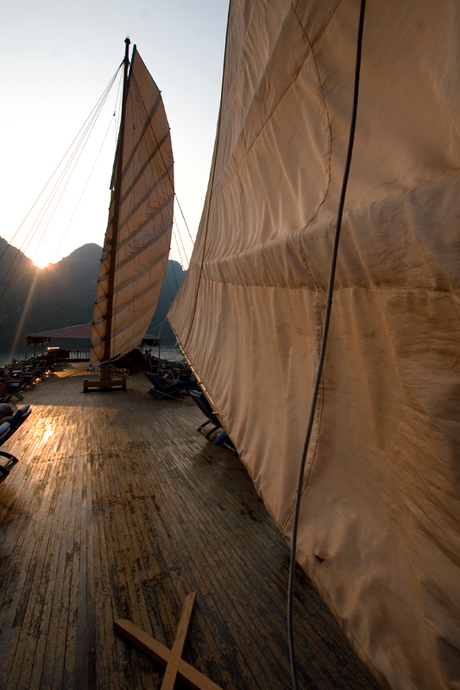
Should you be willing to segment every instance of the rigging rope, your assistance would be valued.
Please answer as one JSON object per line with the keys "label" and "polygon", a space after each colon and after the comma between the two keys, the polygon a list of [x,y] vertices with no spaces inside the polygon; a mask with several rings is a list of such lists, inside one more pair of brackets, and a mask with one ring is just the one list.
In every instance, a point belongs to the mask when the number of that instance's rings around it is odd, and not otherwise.
{"label": "rigging rope", "polygon": [[[108,135],[113,124],[112,120],[109,125],[91,169],[84,187],[79,198],[75,208],[63,235],[62,236],[52,258],[52,262],[53,262],[69,230],[89,183],[93,173],[103,149]],[[115,112],[114,115],[115,118]]]}
{"label": "rigging rope", "polygon": [[[14,256],[0,280],[0,285],[4,285],[3,290],[0,295],[0,303],[6,291],[10,286],[14,275],[36,233],[47,213],[51,213],[49,220],[39,240],[37,248],[40,246],[58,205],[70,181],[71,177],[97,122],[120,70],[120,67],[113,76],[87,118],[60,161],[21,224],[0,256],[0,261],[35,207],[54,178],[58,175],[57,179],[32,224],[19,250]],[[32,261],[24,272],[0,325],[2,327],[9,315],[24,281],[34,267]],[[57,202],[50,212],[52,202],[60,189],[61,192]],[[100,153],[100,149],[90,173],[91,176]],[[76,208],[66,230],[67,231],[76,212]],[[89,182],[88,178],[85,189]],[[59,247],[64,238],[62,237]],[[81,195],[77,207],[81,200]]]}
{"label": "rigging rope", "polygon": [[[366,0],[361,0],[357,41],[352,113],[350,125],[348,147],[336,223],[334,242],[331,260],[326,307],[320,353],[316,375],[307,430],[300,464],[294,513],[287,600],[287,617],[288,639],[293,689],[298,690],[297,670],[294,647],[292,614],[293,610],[293,589],[295,568],[298,525],[306,461],[314,420],[322,374],[328,336],[339,242],[344,206],[352,155],[356,123],[359,88],[364,17]],[[307,483],[312,467],[310,467],[306,482]]]}
{"label": "rigging rope", "polygon": [[[75,145],[78,149],[90,127],[90,133],[95,125],[91,126],[91,122],[95,123],[101,111],[107,100],[109,94],[122,66],[120,66],[111,79],[80,129],[48,180],[32,206],[9,242],[10,246],[14,240],[35,207],[68,156],[74,156],[73,150]],[[2,259],[8,247],[7,246],[0,256],[0,260]],[[87,134],[85,139],[89,138]]]}
{"label": "rigging rope", "polygon": [[188,232],[189,237],[193,246],[193,239],[183,211],[176,193],[176,200],[187,230]]}
{"label": "rigging rope", "polygon": [[[175,240],[177,249],[182,266],[188,266],[189,262],[185,248],[183,243],[181,234],[177,225],[176,219],[174,216],[173,232],[173,236]],[[184,255],[186,261],[184,262],[177,237],[179,237]],[[177,279],[174,271],[174,276],[176,284],[176,288],[178,289]],[[177,231],[176,234],[174,227]],[[177,194],[176,199],[177,201]]]}

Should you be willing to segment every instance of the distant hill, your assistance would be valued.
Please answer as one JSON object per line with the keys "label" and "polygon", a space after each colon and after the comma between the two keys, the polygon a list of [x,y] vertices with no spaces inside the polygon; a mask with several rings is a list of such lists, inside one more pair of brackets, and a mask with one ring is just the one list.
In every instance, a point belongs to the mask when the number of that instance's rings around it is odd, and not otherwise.
{"label": "distant hill", "polygon": [[[92,321],[97,279],[102,248],[95,244],[85,244],[57,263],[42,269],[37,268],[22,252],[0,238],[0,352],[20,352],[24,349],[25,336],[32,333],[84,323]],[[158,306],[148,331],[157,334],[161,323],[166,319],[167,312],[185,275],[184,271],[178,262],[168,261],[166,276],[159,300]],[[162,345],[172,345],[176,342],[168,323],[164,323],[161,329]]]}
{"label": "distant hill", "polygon": [[22,330],[23,336],[30,333],[84,323],[92,321],[97,279],[102,248],[95,244],[87,244],[75,250],[56,264],[51,264],[40,271],[39,279],[26,316],[26,322]]}
{"label": "distant hill", "polygon": [[41,271],[21,251],[10,245],[4,239],[0,237],[0,351],[12,348],[15,352],[15,345],[20,342],[22,347],[21,331],[24,308],[38,281]]}

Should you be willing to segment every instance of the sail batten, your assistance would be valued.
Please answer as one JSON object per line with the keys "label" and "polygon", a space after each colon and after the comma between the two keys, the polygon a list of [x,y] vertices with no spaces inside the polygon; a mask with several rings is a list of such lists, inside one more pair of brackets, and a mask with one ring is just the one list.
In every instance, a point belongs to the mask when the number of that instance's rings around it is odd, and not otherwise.
{"label": "sail batten", "polygon": [[[144,197],[140,199],[136,205],[130,212],[128,216],[119,224],[121,228],[130,218],[148,199],[151,195],[156,189],[158,187],[168,181],[169,177],[173,170],[173,165],[170,165],[154,184],[149,188]],[[143,224],[145,225],[154,217],[160,212],[160,208]],[[168,204],[172,202],[174,198],[170,197],[166,201],[165,203]],[[129,241],[129,238],[123,241]],[[138,230],[134,231],[138,233]]]}
{"label": "sail batten", "polygon": [[[134,50],[129,74],[124,122],[124,135],[120,132],[117,156],[121,170],[119,181],[114,171],[112,198],[97,287],[94,317],[94,334],[91,349],[91,362],[96,363],[115,358],[137,346],[147,331],[157,303],[166,268],[172,230],[174,197],[173,160],[170,132],[160,92],[145,66],[138,52]],[[108,310],[110,310],[110,344],[108,356],[103,352]],[[115,252],[112,243],[114,221],[117,225]],[[112,260],[115,254],[115,265],[113,283],[111,287]],[[115,205],[115,198],[119,199],[118,210]]]}
{"label": "sail batten", "polygon": [[[134,246],[129,246],[130,253],[123,262],[119,262],[119,267],[122,268],[135,259],[147,249],[151,248],[158,244],[162,237],[168,237],[169,229],[169,220],[167,223],[167,228],[162,226],[157,229],[152,229],[152,237],[147,233],[147,240],[145,234],[140,236],[136,235],[134,238],[130,238],[129,244]],[[169,253],[169,248],[161,254],[159,253],[155,260],[156,261],[162,258]],[[107,272],[98,279],[102,281],[107,278],[108,273]],[[137,272],[136,275],[128,277],[126,281],[135,279],[138,274]],[[121,281],[114,290],[115,291],[121,288],[123,284]],[[138,239],[138,243],[136,243],[136,239]]]}
{"label": "sail batten", "polygon": [[[162,215],[164,210],[174,201],[174,197],[171,197],[144,222],[137,227],[135,231],[119,243],[119,248],[123,248],[126,244],[133,245],[130,249],[131,253],[132,254],[136,252],[136,238],[140,241],[141,239],[147,237],[150,241],[156,237],[160,237],[163,232],[167,232],[169,228],[170,219],[167,217],[145,232],[143,232],[148,226],[157,216]],[[107,251],[103,253],[102,260],[106,261],[109,255]],[[137,242],[137,249],[139,249],[139,242]],[[123,222],[122,227],[126,224]]]}
{"label": "sail batten", "polygon": [[[123,176],[127,173],[137,152],[139,148],[144,142],[145,133],[148,132],[151,120],[155,114],[157,108],[154,109],[156,110],[150,114],[148,122],[145,125],[144,129],[140,136],[137,144],[136,145],[123,170]],[[167,140],[167,135],[159,142],[155,142],[155,150],[152,155],[151,158],[158,153],[161,147]],[[159,103],[161,103],[161,97],[159,97]]]}
{"label": "sail batten", "polygon": [[145,162],[142,168],[138,170],[135,178],[133,179],[131,187],[127,188],[122,198],[122,203],[128,198],[136,184],[143,178],[145,172],[152,163],[155,158],[160,152],[162,146],[168,143],[169,137],[169,133],[155,146],[155,150],[151,153],[149,157]]}
{"label": "sail batten", "polygon": [[[166,263],[169,252],[169,249],[167,249],[155,259],[151,265],[147,267],[142,271],[139,271],[135,276],[128,279],[116,287],[115,292],[122,290],[133,284],[138,280],[140,280],[149,273],[152,269],[156,269],[157,264],[162,263],[164,267]],[[162,283],[163,279],[161,275],[157,280],[156,283],[152,283],[152,288],[161,281]],[[140,295],[136,291],[136,296],[132,299],[137,299]]]}

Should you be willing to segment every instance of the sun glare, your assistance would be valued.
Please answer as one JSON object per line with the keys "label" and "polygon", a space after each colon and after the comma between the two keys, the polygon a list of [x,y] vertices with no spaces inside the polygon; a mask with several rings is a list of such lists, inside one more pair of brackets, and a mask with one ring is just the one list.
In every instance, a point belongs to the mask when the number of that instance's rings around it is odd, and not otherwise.
{"label": "sun glare", "polygon": [[35,266],[41,269],[46,268],[49,264],[50,263],[48,259],[43,258],[39,257],[33,258],[33,262]]}
{"label": "sun glare", "polygon": [[29,256],[32,260],[34,265],[39,268],[42,269],[48,266],[51,262],[50,258],[50,254],[51,254],[50,250],[45,247],[43,242],[43,246],[38,248],[30,253]]}

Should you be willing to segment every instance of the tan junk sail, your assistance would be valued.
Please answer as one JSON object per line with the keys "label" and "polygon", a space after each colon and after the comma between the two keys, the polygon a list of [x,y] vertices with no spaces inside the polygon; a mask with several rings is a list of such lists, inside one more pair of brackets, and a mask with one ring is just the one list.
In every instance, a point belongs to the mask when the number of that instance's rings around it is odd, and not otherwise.
{"label": "tan junk sail", "polygon": [[[298,559],[348,634],[350,641],[384,687],[431,690],[460,687],[460,355],[459,289],[460,285],[460,106],[459,67],[460,15],[457,2],[401,0],[367,3],[356,136],[341,239],[325,369],[307,465],[299,526]],[[290,540],[296,486],[322,332],[332,244],[350,124],[359,8],[359,2],[327,0],[292,1],[231,0],[219,124],[207,197],[190,268],[169,318],[239,453],[281,531]]]}
{"label": "tan junk sail", "polygon": [[[174,186],[173,181],[173,159],[169,127],[160,93],[136,49],[134,48],[129,79],[124,132],[123,149],[116,152],[123,156],[119,221],[116,254],[110,346],[110,358],[124,354],[140,343],[147,330],[156,307],[166,269],[169,251],[173,216]],[[106,324],[110,250],[112,239],[115,197],[112,191],[108,226],[102,255],[95,306],[91,350],[91,363],[104,361],[104,341]],[[115,185],[117,166],[115,162],[113,181]]]}

